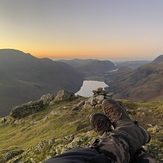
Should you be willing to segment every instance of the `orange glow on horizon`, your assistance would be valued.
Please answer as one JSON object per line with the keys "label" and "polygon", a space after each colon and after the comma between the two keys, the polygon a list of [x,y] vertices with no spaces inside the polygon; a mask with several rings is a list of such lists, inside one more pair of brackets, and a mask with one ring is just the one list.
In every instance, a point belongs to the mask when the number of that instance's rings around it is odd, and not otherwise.
{"label": "orange glow on horizon", "polygon": [[82,59],[87,58],[111,58],[116,57],[118,58],[120,53],[118,52],[106,52],[97,50],[91,51],[81,50],[83,51],[66,51],[68,52],[64,51],[40,51],[42,52],[36,51],[31,51],[31,54],[39,58],[44,58],[44,57],[57,59],[62,58],[68,59],[75,58],[84,58]]}
{"label": "orange glow on horizon", "polygon": [[140,58],[146,56],[147,60],[149,58],[149,54],[158,54],[162,52],[160,51],[156,51],[157,49],[153,47],[149,44],[148,45],[144,44],[139,44],[137,45],[132,42],[130,44],[120,42],[109,44],[92,44],[94,43],[82,45],[73,44],[73,46],[63,44],[61,45],[56,45],[55,47],[51,44],[41,44],[43,43],[35,44],[30,44],[26,42],[21,42],[23,43],[16,42],[11,47],[11,43],[9,44],[8,44],[4,42],[0,47],[1,48],[3,49],[5,47],[16,49],[24,52],[25,53],[29,53],[34,56],[38,58],[42,58],[61,59],[71,59],[78,58],[85,59],[89,58],[96,59],[115,59],[136,58]]}
{"label": "orange glow on horizon", "polygon": [[25,53],[30,53],[32,55],[38,58],[52,58],[56,59],[63,58],[67,59],[78,58],[84,59],[85,58],[107,58],[105,59],[112,58],[132,58],[135,56],[140,56],[143,54],[149,54],[147,50],[142,48],[139,48],[132,46],[128,47],[115,47],[110,48],[110,49],[97,47],[93,49],[94,48],[86,49],[48,49],[42,49],[36,50],[31,49],[30,52],[29,51],[29,49],[24,51]]}

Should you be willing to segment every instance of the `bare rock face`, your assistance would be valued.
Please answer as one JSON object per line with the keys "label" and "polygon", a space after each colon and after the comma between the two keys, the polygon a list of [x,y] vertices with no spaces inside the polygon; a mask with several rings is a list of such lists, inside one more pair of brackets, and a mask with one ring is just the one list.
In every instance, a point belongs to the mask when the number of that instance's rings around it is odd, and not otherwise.
{"label": "bare rock face", "polygon": [[44,100],[39,100],[32,102],[33,101],[20,105],[19,105],[15,107],[11,110],[10,116],[14,118],[21,118],[26,116],[37,112],[43,109],[44,108],[43,101]]}
{"label": "bare rock face", "polygon": [[54,99],[54,95],[52,94],[46,94],[42,96],[41,96],[40,100],[42,100],[44,105],[49,105],[50,102]]}
{"label": "bare rock face", "polygon": [[27,103],[20,105],[17,106],[12,109],[10,113],[10,116],[14,118],[21,118],[35,113],[39,111],[40,111],[46,107],[46,106],[51,105],[57,101],[71,100],[72,99],[76,96],[75,95],[73,92],[71,92],[64,90],[60,90],[57,94],[57,95],[54,100],[54,95],[52,94],[46,94],[42,96],[41,97],[39,100],[35,101],[31,101]]}
{"label": "bare rock face", "polygon": [[59,101],[70,100],[74,98],[75,96],[76,95],[72,92],[70,92],[66,90],[60,90],[57,94],[57,95],[54,100],[55,101]]}
{"label": "bare rock face", "polygon": [[10,116],[14,118],[20,118],[30,115],[39,111],[43,109],[44,109],[44,107],[49,105],[49,104],[54,98],[55,97],[51,94],[46,94],[42,96],[41,97],[40,99],[36,101],[32,101],[21,105],[19,105],[15,107],[11,110]]}

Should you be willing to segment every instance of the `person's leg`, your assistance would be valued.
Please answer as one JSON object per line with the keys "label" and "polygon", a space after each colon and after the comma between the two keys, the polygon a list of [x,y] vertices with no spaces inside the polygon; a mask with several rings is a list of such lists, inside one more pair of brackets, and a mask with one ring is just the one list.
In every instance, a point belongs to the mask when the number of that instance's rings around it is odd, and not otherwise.
{"label": "person's leg", "polygon": [[[95,132],[99,135],[103,134],[109,131],[111,131],[111,122],[106,116],[106,115],[100,113],[97,113],[90,115],[90,122]],[[108,152],[109,150],[111,154],[107,154],[106,149],[105,151],[106,155],[110,155],[110,157],[116,157],[117,155],[117,158],[127,158],[125,157],[129,158],[130,156],[128,157],[127,154],[129,154],[129,148],[127,151],[125,147],[120,145],[123,144],[118,142],[120,142],[120,138],[117,142],[114,137],[112,140],[108,141],[108,137],[106,142],[107,142],[109,149],[107,149]],[[132,163],[155,163],[156,161],[148,154],[147,154],[143,148],[141,148],[135,153],[133,159],[129,162]],[[95,139],[97,140],[91,146],[100,151],[102,149],[99,149],[99,139]],[[118,147],[118,150],[116,148],[114,147]],[[123,156],[121,156],[121,154],[122,152]],[[116,154],[113,153],[117,152],[116,153]],[[113,158],[114,160],[116,159],[114,158]],[[125,160],[126,162],[128,161],[126,160]],[[113,142],[114,139],[114,144]],[[108,143],[112,143],[110,144]],[[117,145],[114,145],[115,144]]]}
{"label": "person's leg", "polygon": [[[109,132],[105,131],[107,132],[103,135],[103,138],[99,140],[99,142],[96,141],[93,145],[94,148],[99,151],[99,152],[104,153],[114,162],[129,162],[132,158],[136,151],[140,149],[142,145],[146,144],[150,139],[150,135],[149,134],[144,128],[140,126],[135,122],[131,120],[127,113],[125,109],[115,101],[111,99],[108,99],[103,101],[102,106],[104,112],[113,125],[114,126],[114,130]],[[94,115],[90,117],[91,122],[93,122],[92,119],[94,119],[95,115]],[[104,130],[101,131],[104,133]]]}
{"label": "person's leg", "polygon": [[101,154],[96,150],[92,148],[85,148],[77,147],[79,148],[75,148],[61,154],[53,157],[49,159],[46,161],[44,162],[47,163],[108,163],[110,162],[104,154]]}
{"label": "person's leg", "polygon": [[133,158],[130,163],[156,163],[156,160],[154,159],[147,153],[145,152],[146,151],[142,148],[138,150],[135,154]]}
{"label": "person's leg", "polygon": [[142,145],[144,145],[150,141],[150,134],[141,126],[136,122],[131,120],[126,111],[125,108],[124,108],[117,102],[112,99],[105,99],[102,104],[102,108],[105,114],[111,121],[114,126],[116,132],[123,133],[121,134],[126,134],[129,139],[130,146],[132,151],[132,153],[134,153],[141,148]]}
{"label": "person's leg", "polygon": [[114,133],[111,126],[111,122],[106,116],[106,115],[99,113],[95,113],[90,116],[90,122],[94,130],[97,134],[102,135],[102,138],[100,139],[96,139],[96,140],[92,145],[93,149],[94,148],[101,153],[103,153],[113,162],[117,162],[119,163],[124,162],[126,163],[130,161],[130,148],[128,142],[126,141],[126,137],[125,137],[120,133]]}
{"label": "person's leg", "polygon": [[119,163],[127,163],[131,161],[131,159],[135,153],[141,146],[149,141],[149,134],[141,127],[130,119],[124,109],[115,102],[114,101],[104,100],[103,104],[102,105],[104,111],[114,125],[114,131],[106,132],[106,133],[102,139],[97,142],[93,144],[92,148],[94,148],[95,149],[87,148],[82,148],[70,150],[70,151],[52,158],[46,161],[45,163],[110,163],[114,162]]}

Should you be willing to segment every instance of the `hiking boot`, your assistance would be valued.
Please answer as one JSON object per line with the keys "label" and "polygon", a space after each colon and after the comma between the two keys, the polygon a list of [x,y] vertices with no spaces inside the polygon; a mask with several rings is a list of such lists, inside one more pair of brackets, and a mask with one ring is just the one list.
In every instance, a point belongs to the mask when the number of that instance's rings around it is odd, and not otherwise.
{"label": "hiking boot", "polygon": [[99,135],[103,135],[103,133],[108,131],[112,130],[111,127],[111,122],[104,114],[98,113],[94,113],[96,114],[91,114],[90,117],[90,121],[91,125],[95,132]]}
{"label": "hiking boot", "polygon": [[135,121],[132,121],[128,115],[127,112],[124,107],[117,102],[112,99],[105,99],[102,104],[102,107],[103,111],[110,120],[113,125],[115,129],[114,131],[120,133],[125,133],[129,139],[131,148],[133,149],[131,150],[135,152],[143,145],[144,145],[150,141],[150,134],[141,126]]}
{"label": "hiking boot", "polygon": [[102,104],[102,107],[103,111],[108,118],[109,118],[112,123],[114,123],[118,121],[119,120],[131,120],[128,115],[126,110],[117,102],[111,99],[105,99]]}

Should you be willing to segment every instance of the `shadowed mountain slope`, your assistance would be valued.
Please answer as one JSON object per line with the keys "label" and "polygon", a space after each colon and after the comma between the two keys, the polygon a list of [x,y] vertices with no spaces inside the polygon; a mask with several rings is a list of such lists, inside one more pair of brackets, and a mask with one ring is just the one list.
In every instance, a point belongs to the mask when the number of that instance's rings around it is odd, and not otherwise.
{"label": "shadowed mountain slope", "polygon": [[122,98],[129,99],[135,101],[150,101],[159,100],[163,99],[163,62],[158,63],[154,62],[142,66],[135,70],[133,70],[129,68],[120,68],[118,71],[110,73],[106,78],[105,81],[109,86],[108,90],[114,93],[114,97],[118,98]]}
{"label": "shadowed mountain slope", "polygon": [[95,59],[76,59],[68,60],[62,59],[58,61],[66,63],[72,66],[73,67],[81,67],[86,65],[93,61],[97,60]]}
{"label": "shadowed mountain slope", "polygon": [[116,66],[110,61],[106,60],[104,61],[92,59],[76,59],[72,60],[61,60],[61,61],[66,63],[76,68],[79,72],[83,73],[85,77],[99,76],[100,74],[100,76],[105,75],[108,71],[115,70],[116,68]]}
{"label": "shadowed mountain slope", "polygon": [[138,61],[129,61],[119,62],[115,62],[115,63],[118,68],[127,66],[134,69],[138,69],[137,68],[142,66],[151,62],[152,61],[145,60],[142,60]]}
{"label": "shadowed mountain slope", "polygon": [[56,94],[58,90],[65,89],[70,91],[75,92],[79,90],[82,84],[83,80],[83,75],[77,71],[69,65],[65,63],[60,62],[56,62],[46,58],[42,59],[37,59],[39,58],[34,57],[30,54],[24,53],[20,51],[16,50],[8,49],[2,49],[0,52],[0,116],[3,116],[9,113],[9,112],[13,106],[33,100],[38,99],[42,95],[47,93],[51,93]]}
{"label": "shadowed mountain slope", "polygon": [[159,63],[163,62],[163,55],[159,55],[159,56],[151,62],[155,63]]}

